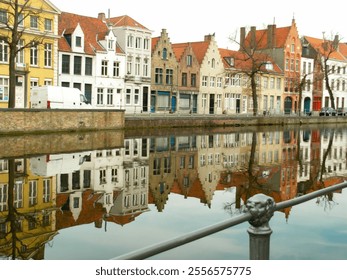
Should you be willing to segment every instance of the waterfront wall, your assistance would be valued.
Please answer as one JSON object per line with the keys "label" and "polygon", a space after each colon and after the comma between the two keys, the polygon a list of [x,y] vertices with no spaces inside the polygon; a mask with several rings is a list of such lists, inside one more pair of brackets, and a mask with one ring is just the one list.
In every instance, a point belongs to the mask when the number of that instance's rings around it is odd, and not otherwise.
{"label": "waterfront wall", "polygon": [[288,116],[284,115],[272,116],[261,116],[257,117],[249,116],[223,116],[207,115],[203,116],[167,114],[168,115],[157,115],[153,114],[151,115],[138,115],[126,116],[125,121],[125,127],[128,129],[139,129],[143,128],[156,130],[162,128],[193,128],[202,127],[206,128],[219,127],[249,127],[253,126],[257,127],[266,126],[279,126],[302,125],[334,124],[340,124],[347,123],[347,117],[340,116],[336,117],[304,116],[301,117],[297,116]]}
{"label": "waterfront wall", "polygon": [[119,129],[124,129],[124,110],[84,110],[56,109],[52,110],[42,109],[0,109],[0,134],[14,133],[53,132],[76,131]]}

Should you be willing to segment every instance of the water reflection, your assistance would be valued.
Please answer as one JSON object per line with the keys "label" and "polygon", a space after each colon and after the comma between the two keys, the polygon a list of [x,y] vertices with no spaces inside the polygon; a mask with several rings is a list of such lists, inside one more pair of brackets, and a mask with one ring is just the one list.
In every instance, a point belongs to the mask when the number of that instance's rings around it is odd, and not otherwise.
{"label": "water reflection", "polygon": [[[123,147],[108,149],[59,154],[41,155],[22,158],[0,158],[0,254],[2,258],[23,259],[45,259],[45,246],[50,243],[61,230],[92,223],[98,228],[106,230],[109,223],[123,226],[130,223],[136,223],[136,218],[154,206],[157,212],[164,212],[170,196],[177,195],[184,197],[189,207],[190,198],[198,198],[202,206],[211,207],[216,192],[227,190],[234,197],[224,204],[225,211],[232,214],[241,210],[246,199],[257,193],[264,193],[271,196],[278,202],[320,189],[346,180],[347,160],[347,128],[334,129],[325,127],[320,129],[273,130],[258,132],[241,132],[125,139]],[[333,206],[333,194],[317,199],[318,204],[327,207]],[[292,209],[284,209],[284,213],[287,220]]]}

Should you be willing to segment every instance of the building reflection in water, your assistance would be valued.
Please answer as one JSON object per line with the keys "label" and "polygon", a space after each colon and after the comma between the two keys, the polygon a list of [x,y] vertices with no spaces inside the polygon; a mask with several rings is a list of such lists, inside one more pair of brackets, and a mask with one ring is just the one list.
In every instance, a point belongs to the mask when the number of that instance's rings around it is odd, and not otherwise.
{"label": "building reflection in water", "polygon": [[[61,229],[94,223],[96,228],[107,230],[107,223],[114,223],[122,226],[135,221],[138,216],[149,210],[149,205],[154,205],[158,212],[163,212],[172,194],[199,199],[203,207],[212,207],[214,192],[234,189],[234,199],[224,208],[232,213],[241,209],[248,198],[258,193],[263,193],[273,197],[278,202],[342,182],[346,180],[347,162],[347,129],[326,129],[319,130],[273,130],[261,132],[239,132],[214,134],[125,139],[123,147],[118,148],[62,154],[40,155],[29,158],[0,158],[0,254],[2,258],[23,259],[44,259],[44,249]],[[328,203],[332,200],[333,194],[318,201]],[[291,209],[285,209],[284,212],[287,220]]]}

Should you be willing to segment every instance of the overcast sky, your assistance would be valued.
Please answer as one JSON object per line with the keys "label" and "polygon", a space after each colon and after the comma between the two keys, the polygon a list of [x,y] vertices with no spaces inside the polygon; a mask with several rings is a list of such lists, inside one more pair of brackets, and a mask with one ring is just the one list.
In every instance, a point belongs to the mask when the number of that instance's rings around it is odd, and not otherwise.
{"label": "overcast sky", "polygon": [[95,1],[89,0],[49,0],[62,11],[88,16],[97,17],[99,12],[110,13],[111,17],[128,15],[149,29],[153,31],[153,37],[159,36],[162,29],[166,29],[172,43],[204,40],[204,35],[215,33],[218,46],[222,48],[233,48],[229,38],[237,33],[242,26],[248,27],[255,26],[261,29],[274,22],[279,27],[289,26],[294,16],[300,36],[304,35],[321,38],[324,31],[326,38],[331,39],[333,34],[338,34],[343,41],[347,41],[347,33],[346,22],[347,14],[345,1],[341,0],[329,1],[315,0],[317,1],[294,0],[286,2],[275,0],[250,0],[246,1],[218,0],[208,1],[200,0],[176,0],[172,1],[152,0],[99,0]]}

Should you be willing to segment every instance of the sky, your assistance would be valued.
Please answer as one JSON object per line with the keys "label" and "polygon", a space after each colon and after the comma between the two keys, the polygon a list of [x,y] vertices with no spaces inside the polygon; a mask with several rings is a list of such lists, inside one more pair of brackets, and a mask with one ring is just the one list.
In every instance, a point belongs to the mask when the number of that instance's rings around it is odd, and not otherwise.
{"label": "sky", "polygon": [[244,2],[240,1],[222,0],[205,1],[185,0],[164,1],[160,0],[99,0],[95,1],[89,0],[50,0],[59,10],[87,16],[97,17],[98,13],[102,12],[113,17],[124,15],[128,15],[152,31],[153,37],[159,37],[162,29],[166,29],[169,35],[171,43],[202,41],[205,35],[214,33],[219,48],[228,48],[233,49],[235,45],[230,38],[238,38],[240,27],[246,27],[255,26],[259,29],[263,29],[269,24],[275,23],[278,27],[290,26],[294,16],[300,36],[304,35],[318,38],[322,38],[324,33],[327,39],[333,38],[333,35],[338,34],[341,40],[347,42],[347,28],[344,27],[346,15],[346,2],[342,0],[337,0],[329,2],[320,0],[313,1],[293,0],[287,2],[275,0],[249,0]]}

